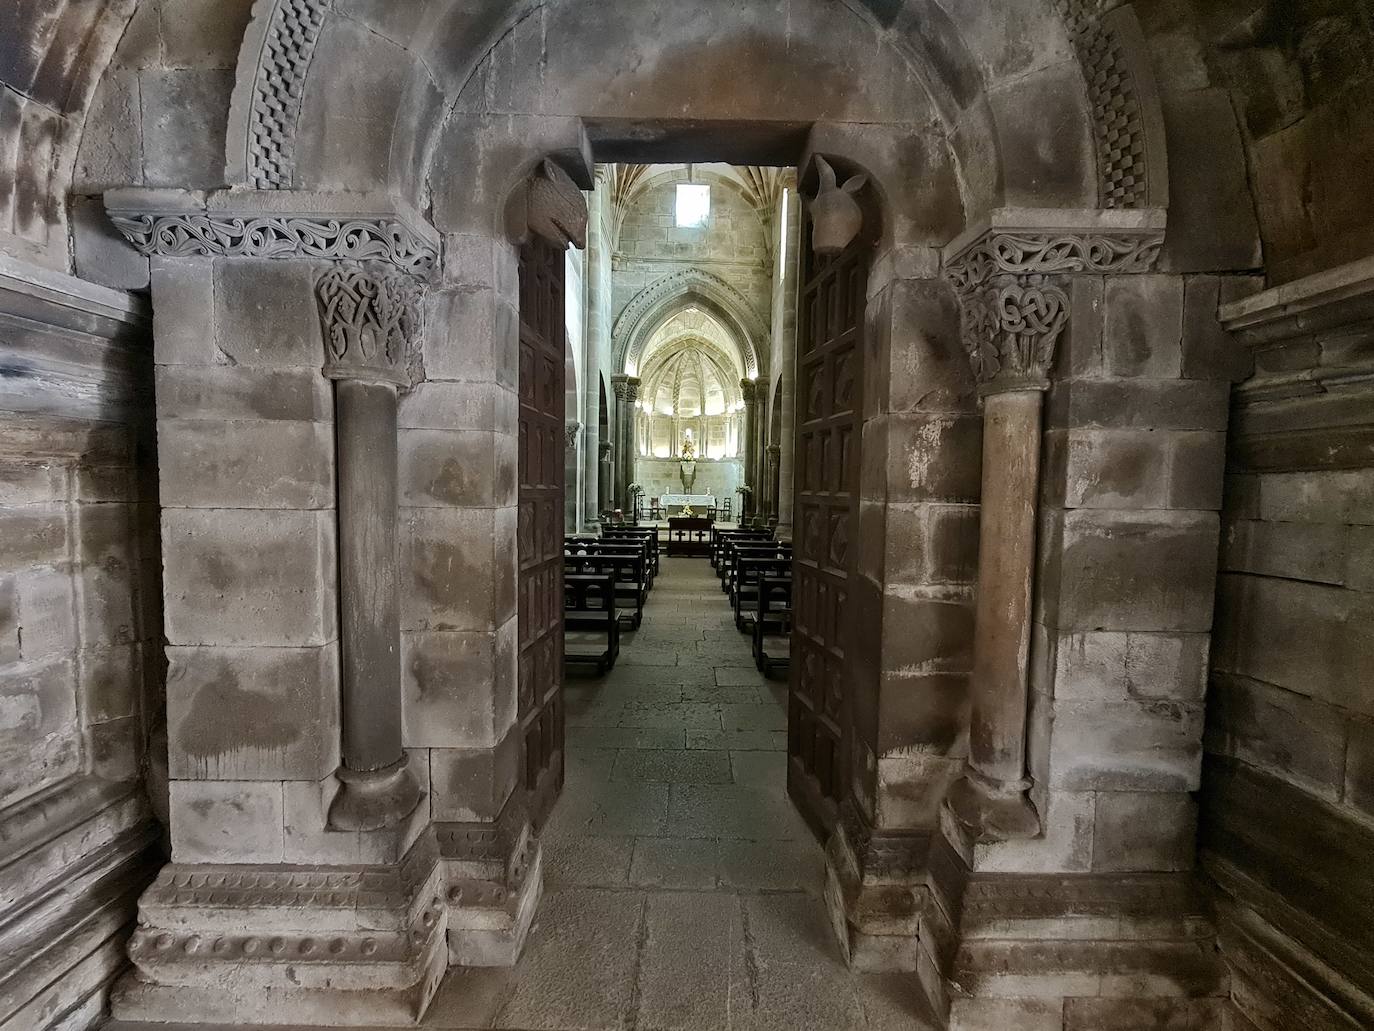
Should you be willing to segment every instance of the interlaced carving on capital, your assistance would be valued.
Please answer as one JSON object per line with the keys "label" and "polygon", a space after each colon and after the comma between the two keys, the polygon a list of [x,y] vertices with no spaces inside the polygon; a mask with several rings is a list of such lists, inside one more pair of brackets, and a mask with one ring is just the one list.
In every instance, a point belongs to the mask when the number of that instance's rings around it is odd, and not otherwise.
{"label": "interlaced carving on capital", "polygon": [[625,377],[614,377],[612,381],[613,391],[617,399],[622,402],[635,403],[640,395],[641,381],[638,377]]}
{"label": "interlaced carving on capital", "polygon": [[979,287],[996,275],[1111,274],[1143,273],[1153,270],[1162,246],[1164,234],[1163,229],[1151,232],[1122,234],[1092,233],[989,233],[947,266],[946,275],[960,295]]}
{"label": "interlaced carving on capital", "polygon": [[336,265],[327,270],[317,283],[316,292],[325,343],[325,373],[329,378],[388,382],[407,388],[423,378],[420,366],[420,339],[423,322],[422,288],[413,277],[351,265]]}
{"label": "interlaced carving on capital", "polygon": [[1047,385],[1059,338],[1068,320],[1069,300],[1065,291],[1042,276],[1020,276],[1004,275],[993,278],[981,288],[971,291],[964,298],[964,341],[976,376],[984,393],[1010,389],[1044,389]]}

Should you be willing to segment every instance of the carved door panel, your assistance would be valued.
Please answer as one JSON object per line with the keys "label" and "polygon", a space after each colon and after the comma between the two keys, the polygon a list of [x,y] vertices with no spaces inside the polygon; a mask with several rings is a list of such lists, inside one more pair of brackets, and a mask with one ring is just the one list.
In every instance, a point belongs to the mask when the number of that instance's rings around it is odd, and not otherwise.
{"label": "carved door panel", "polygon": [[857,555],[863,368],[863,325],[870,246],[861,237],[836,256],[821,256],[810,250],[809,220],[804,220],[798,317],[794,485],[794,586],[788,717],[788,792],[816,832],[826,835],[834,824],[849,781],[852,728],[852,702],[848,689],[857,622],[850,598]]}
{"label": "carved door panel", "polygon": [[519,302],[518,619],[518,714],[522,743],[522,776],[535,826],[543,824],[563,784],[564,720],[562,689],[564,619],[563,570],[565,407],[565,252],[537,237],[521,248],[519,259]]}

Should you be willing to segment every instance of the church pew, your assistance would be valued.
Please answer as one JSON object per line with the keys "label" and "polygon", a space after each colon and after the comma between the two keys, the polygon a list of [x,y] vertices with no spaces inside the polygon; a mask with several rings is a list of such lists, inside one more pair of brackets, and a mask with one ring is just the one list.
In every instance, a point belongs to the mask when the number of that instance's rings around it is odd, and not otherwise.
{"label": "church pew", "polygon": [[[619,628],[615,600],[615,583],[613,575],[575,572],[565,569],[564,578],[565,603],[564,608],[565,637],[564,662],[595,662],[598,673],[608,672],[614,666],[619,654]],[[566,632],[580,633],[589,632],[606,635],[606,648],[597,655],[569,651]]]}
{"label": "church pew", "polygon": [[777,672],[785,675],[790,661],[790,640],[792,620],[792,576],[765,576],[760,579],[752,631],[752,648],[756,666],[765,677],[772,678]]}
{"label": "church pew", "polygon": [[648,595],[647,564],[642,553],[596,546],[594,541],[592,546],[578,549],[576,553],[565,552],[565,568],[566,572],[608,575],[613,577],[618,608],[624,609],[620,616],[628,621],[631,627],[637,629],[642,623],[644,605]]}
{"label": "church pew", "polygon": [[731,600],[736,628],[743,633],[749,632],[747,621],[748,613],[756,606],[761,579],[766,576],[781,577],[790,575],[792,562],[791,557],[780,557],[776,553],[769,555],[740,554],[735,566],[731,591]]}

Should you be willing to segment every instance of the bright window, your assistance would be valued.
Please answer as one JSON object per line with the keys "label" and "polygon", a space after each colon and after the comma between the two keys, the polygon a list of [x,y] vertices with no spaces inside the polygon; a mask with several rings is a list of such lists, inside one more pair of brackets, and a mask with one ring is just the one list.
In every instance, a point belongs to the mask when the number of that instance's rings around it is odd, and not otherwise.
{"label": "bright window", "polygon": [[701,227],[706,224],[710,211],[710,188],[708,184],[683,183],[676,186],[675,220],[676,226],[686,228]]}

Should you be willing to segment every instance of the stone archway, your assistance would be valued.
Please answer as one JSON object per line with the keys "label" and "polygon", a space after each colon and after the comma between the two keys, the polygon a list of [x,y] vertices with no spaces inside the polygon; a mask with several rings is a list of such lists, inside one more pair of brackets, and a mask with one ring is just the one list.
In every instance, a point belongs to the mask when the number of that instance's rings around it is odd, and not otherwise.
{"label": "stone archway", "polygon": [[740,348],[744,378],[755,379],[761,375],[759,347],[768,337],[765,323],[745,297],[726,280],[704,269],[689,268],[658,278],[630,301],[615,322],[613,333],[615,364],[618,370],[635,376],[644,350],[655,331],[675,315],[691,307],[698,307],[712,314],[724,327]]}

